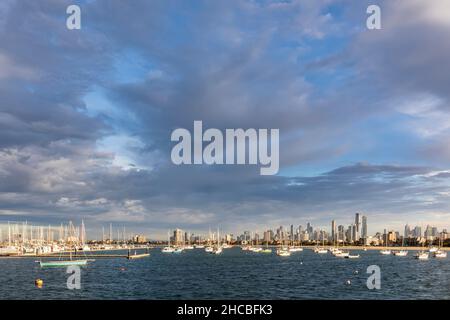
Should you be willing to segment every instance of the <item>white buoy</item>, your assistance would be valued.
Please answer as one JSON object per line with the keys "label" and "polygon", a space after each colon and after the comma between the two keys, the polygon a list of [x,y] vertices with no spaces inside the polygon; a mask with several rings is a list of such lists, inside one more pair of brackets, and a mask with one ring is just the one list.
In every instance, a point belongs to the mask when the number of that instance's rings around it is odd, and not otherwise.
{"label": "white buoy", "polygon": [[349,280],[347,280],[346,283],[347,285],[351,285],[351,281]]}

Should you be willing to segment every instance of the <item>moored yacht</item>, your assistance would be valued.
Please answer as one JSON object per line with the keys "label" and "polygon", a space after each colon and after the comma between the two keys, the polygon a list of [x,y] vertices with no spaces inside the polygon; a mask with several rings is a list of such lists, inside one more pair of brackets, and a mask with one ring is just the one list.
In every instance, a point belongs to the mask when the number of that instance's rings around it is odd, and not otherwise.
{"label": "moored yacht", "polygon": [[216,246],[211,247],[213,248],[212,251],[207,251],[212,254],[218,255],[222,253],[223,249],[220,242],[220,236],[219,229],[217,229],[217,242]]}
{"label": "moored yacht", "polygon": [[176,250],[172,247],[168,246],[166,247],[165,247],[160,251],[163,253],[172,253]]}
{"label": "moored yacht", "polygon": [[291,255],[291,252],[286,248],[279,248],[278,250],[277,248],[276,254],[279,256],[284,256],[282,257],[289,256]]}
{"label": "moored yacht", "polygon": [[447,252],[442,250],[436,250],[438,251],[434,252],[433,256],[436,258],[446,258],[447,256]]}
{"label": "moored yacht", "polygon": [[441,236],[439,238],[439,249],[432,253],[435,258],[446,258],[447,256],[447,252],[441,249],[442,244],[443,246],[442,234],[441,232]]}
{"label": "moored yacht", "polygon": [[337,257],[342,257],[344,258],[349,257],[350,253],[347,251],[342,251],[338,253],[333,254]]}
{"label": "moored yacht", "polygon": [[322,254],[326,254],[328,252],[326,248],[316,247],[314,250],[315,253]]}
{"label": "moored yacht", "polygon": [[215,248],[214,249],[212,252],[212,253],[217,255],[222,253],[223,250],[221,246],[219,246]]}
{"label": "moored yacht", "polygon": [[381,250],[380,249],[380,254],[383,255],[391,255],[392,253],[392,252],[389,248],[388,250],[389,245],[388,236],[388,229],[385,229],[385,242],[386,246],[385,249]]}
{"label": "moored yacht", "polygon": [[419,251],[414,257],[419,260],[428,260],[429,258],[429,252],[423,251]]}
{"label": "moored yacht", "polygon": [[342,250],[338,248],[334,247],[335,248],[331,248],[329,249],[330,253],[333,253],[331,254],[336,255],[342,253]]}
{"label": "moored yacht", "polygon": [[394,251],[391,253],[395,256],[407,256],[408,252],[407,250],[400,250],[398,251]]}
{"label": "moored yacht", "polygon": [[168,231],[168,246],[164,247],[163,248],[161,251],[163,253],[173,253],[175,250],[175,248],[171,247],[170,244],[170,231]]}

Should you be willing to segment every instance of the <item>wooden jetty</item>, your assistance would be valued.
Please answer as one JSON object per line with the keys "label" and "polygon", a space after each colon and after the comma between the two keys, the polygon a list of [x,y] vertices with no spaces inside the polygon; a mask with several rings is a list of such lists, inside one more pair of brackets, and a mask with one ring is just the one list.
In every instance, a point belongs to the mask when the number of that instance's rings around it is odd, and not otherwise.
{"label": "wooden jetty", "polygon": [[[70,255],[66,254],[61,255],[57,254],[43,254],[39,255],[15,255],[3,256],[0,258],[62,258],[70,258]],[[109,254],[90,254],[86,255],[86,257],[91,258],[127,258],[128,256],[129,255]],[[72,258],[83,257],[85,257],[84,255],[72,255]]]}
{"label": "wooden jetty", "polygon": [[128,254],[127,259],[131,260],[136,259],[148,257],[151,255],[148,253],[142,253],[144,254],[139,254],[129,255]]}

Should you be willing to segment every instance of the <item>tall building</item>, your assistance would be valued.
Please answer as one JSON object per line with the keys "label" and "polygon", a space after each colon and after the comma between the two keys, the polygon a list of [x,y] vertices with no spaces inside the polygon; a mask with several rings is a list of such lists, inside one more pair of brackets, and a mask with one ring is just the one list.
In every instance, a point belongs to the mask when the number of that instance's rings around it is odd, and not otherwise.
{"label": "tall building", "polygon": [[233,234],[226,234],[225,237],[225,242],[227,243],[231,243],[233,240]]}
{"label": "tall building", "polygon": [[346,233],[346,240],[348,243],[352,243],[354,240],[353,235],[354,237],[354,232],[355,232],[354,230],[355,228],[353,224],[351,225],[349,225],[347,230]]}
{"label": "tall building", "polygon": [[411,236],[411,232],[410,227],[408,224],[406,224],[404,230],[404,238],[409,238]]}
{"label": "tall building", "polygon": [[429,225],[428,224],[424,233],[424,237],[428,240],[431,240],[433,237],[432,227]]}
{"label": "tall building", "polygon": [[174,233],[173,239],[176,245],[180,245],[183,241],[183,233],[181,229],[176,229],[175,228]]}
{"label": "tall building", "polygon": [[388,231],[387,235],[387,239],[389,242],[390,243],[396,242],[397,240],[397,235],[395,231]]}
{"label": "tall building", "polygon": [[271,236],[271,231],[269,230],[265,231],[264,232],[264,242],[270,242],[272,241]]}
{"label": "tall building", "polygon": [[414,236],[415,238],[419,238],[422,237],[422,233],[421,228],[420,226],[416,226],[414,229]]}
{"label": "tall building", "polygon": [[438,236],[438,231],[437,227],[432,227],[432,234],[433,238],[439,237]]}
{"label": "tall building", "polygon": [[361,223],[360,219],[360,215],[361,214],[357,213],[355,215],[355,221],[354,225],[355,225],[354,237],[354,241],[358,241],[360,237],[360,225]]}
{"label": "tall building", "polygon": [[335,220],[332,220],[331,225],[331,239],[334,243],[337,239],[336,230],[336,224]]}
{"label": "tall building", "polygon": [[343,225],[339,225],[338,228],[337,240],[339,241],[343,241],[345,240],[344,235],[345,237],[345,227]]}
{"label": "tall building", "polygon": [[313,232],[313,228],[312,226],[308,221],[306,231],[310,234],[314,233]]}
{"label": "tall building", "polygon": [[361,234],[361,238],[365,239],[363,240],[367,239],[368,235],[367,216],[366,218],[366,216],[362,216],[362,225]]}
{"label": "tall building", "polygon": [[294,227],[291,223],[290,230],[290,240],[293,241],[294,241]]}
{"label": "tall building", "polygon": [[143,235],[137,234],[139,235],[135,235],[133,238],[133,241],[136,243],[143,243],[147,242],[146,237]]}

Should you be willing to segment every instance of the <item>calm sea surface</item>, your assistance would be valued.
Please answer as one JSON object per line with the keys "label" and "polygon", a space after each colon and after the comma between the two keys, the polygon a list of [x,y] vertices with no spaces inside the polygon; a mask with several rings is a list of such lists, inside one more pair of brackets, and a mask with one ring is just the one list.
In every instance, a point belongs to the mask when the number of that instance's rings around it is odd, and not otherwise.
{"label": "calm sea surface", "polygon": [[[213,255],[205,253],[203,249],[188,250],[180,254],[162,254],[159,249],[152,249],[150,257],[131,261],[124,259],[99,259],[82,268],[81,279],[82,286],[80,290],[67,290],[66,283],[68,275],[64,268],[40,268],[35,258],[17,259],[0,259],[0,265],[2,284],[0,288],[0,299],[450,299],[450,258],[440,260],[431,258],[427,261],[420,261],[413,258],[413,252],[409,252],[407,257],[383,256],[377,251],[357,252],[361,255],[361,259],[347,259],[337,258],[329,254],[319,255],[306,248],[303,252],[292,253],[291,257],[279,257],[274,254],[261,254],[242,251],[238,248],[224,250],[222,255]],[[367,275],[366,270],[369,265],[378,265],[381,269],[381,290],[369,290],[366,286]],[[44,279],[44,286],[40,289],[34,286],[34,280],[38,278]],[[345,283],[351,281],[350,285]]]}

